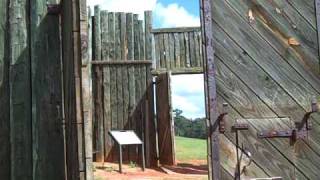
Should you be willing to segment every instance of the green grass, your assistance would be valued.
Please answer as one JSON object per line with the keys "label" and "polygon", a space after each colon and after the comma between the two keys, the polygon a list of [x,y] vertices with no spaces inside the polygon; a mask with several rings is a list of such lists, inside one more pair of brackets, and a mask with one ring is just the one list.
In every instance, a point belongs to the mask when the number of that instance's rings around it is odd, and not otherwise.
{"label": "green grass", "polygon": [[207,158],[207,144],[206,140],[200,139],[188,138],[176,136],[175,140],[176,148],[176,156],[177,160],[181,161],[200,160],[206,160]]}

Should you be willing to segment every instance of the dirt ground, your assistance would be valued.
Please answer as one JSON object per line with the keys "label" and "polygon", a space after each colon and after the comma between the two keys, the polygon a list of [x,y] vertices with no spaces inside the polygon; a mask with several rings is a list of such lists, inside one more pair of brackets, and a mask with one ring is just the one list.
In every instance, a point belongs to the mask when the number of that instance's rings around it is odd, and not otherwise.
{"label": "dirt ground", "polygon": [[207,180],[208,172],[206,162],[198,161],[193,162],[178,162],[178,166],[163,167],[156,169],[147,169],[143,172],[141,168],[133,164],[124,164],[122,168],[124,169],[122,174],[119,173],[119,169],[118,164],[112,163],[104,163],[103,167],[101,163],[95,163],[95,180],[181,180]]}

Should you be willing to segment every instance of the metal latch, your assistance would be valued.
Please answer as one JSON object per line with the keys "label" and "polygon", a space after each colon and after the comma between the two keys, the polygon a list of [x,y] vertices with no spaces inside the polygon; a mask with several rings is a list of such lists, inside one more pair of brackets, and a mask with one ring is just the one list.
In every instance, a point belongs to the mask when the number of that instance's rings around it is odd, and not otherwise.
{"label": "metal latch", "polygon": [[294,145],[297,140],[299,139],[303,139],[307,138],[308,134],[308,133],[311,129],[311,124],[310,120],[311,114],[315,113],[319,111],[317,101],[315,97],[311,102],[311,111],[304,114],[302,121],[298,122],[295,123],[295,128],[290,130],[283,131],[263,131],[258,133],[258,138],[289,138],[290,140],[290,145]]}

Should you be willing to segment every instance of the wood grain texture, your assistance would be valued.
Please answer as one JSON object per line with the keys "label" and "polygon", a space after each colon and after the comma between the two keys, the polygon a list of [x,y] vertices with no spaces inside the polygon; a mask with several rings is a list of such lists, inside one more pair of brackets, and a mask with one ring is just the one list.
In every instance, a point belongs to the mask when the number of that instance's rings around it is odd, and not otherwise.
{"label": "wood grain texture", "polygon": [[[30,31],[28,23],[28,12],[30,9],[30,3],[25,1],[10,1],[9,8],[10,40],[9,38],[10,46],[10,75],[9,73],[10,81],[10,130],[11,168],[11,179],[32,179],[32,130],[31,107],[31,86],[30,71],[31,67],[30,60],[30,39],[29,35]],[[25,167],[22,171],[21,167]]]}
{"label": "wood grain texture", "polygon": [[2,144],[2,147],[0,151],[0,177],[3,177],[5,179],[10,179],[10,171],[11,165],[6,164],[10,161],[10,99],[9,76],[9,66],[10,62],[8,48],[9,50],[9,31],[8,20],[9,14],[8,9],[9,1],[5,0],[0,5],[0,28],[0,44],[0,108],[2,109],[2,113],[0,115],[0,144]]}
{"label": "wood grain texture", "polygon": [[31,53],[31,70],[32,95],[32,127],[33,175],[33,179],[65,179],[64,164],[64,144],[63,129],[61,125],[63,122],[63,118],[62,114],[63,110],[62,102],[61,61],[60,40],[59,21],[59,17],[47,15],[46,9],[46,5],[43,0],[36,0],[29,2],[32,4],[30,13]]}
{"label": "wood grain texture", "polygon": [[[280,2],[276,1],[272,3],[264,1],[254,1],[250,0],[244,1],[229,1],[242,18],[246,20],[249,9],[253,12],[254,21],[249,24],[276,50],[278,54],[290,64],[305,80],[307,82],[316,90],[320,88],[319,67],[319,62],[317,52],[318,52],[317,43],[317,33],[305,20],[301,15],[285,1]],[[293,39],[299,43],[297,45],[293,45],[288,42]]]}
{"label": "wood grain texture", "polygon": [[157,121],[159,144],[158,142],[159,150],[160,164],[165,165],[174,165],[175,163],[174,137],[172,113],[171,99],[170,80],[169,73],[164,73],[157,76],[156,83],[157,101],[156,107],[157,105]]}

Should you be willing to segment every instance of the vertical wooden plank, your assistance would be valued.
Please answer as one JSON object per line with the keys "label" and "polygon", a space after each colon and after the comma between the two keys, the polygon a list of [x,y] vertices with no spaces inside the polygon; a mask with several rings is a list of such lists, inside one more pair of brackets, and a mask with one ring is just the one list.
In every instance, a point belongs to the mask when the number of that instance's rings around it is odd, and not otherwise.
{"label": "vertical wooden plank", "polygon": [[158,138],[159,158],[160,164],[165,165],[173,165],[175,164],[174,147],[174,138],[172,112],[171,102],[170,79],[170,73],[163,73],[158,76],[156,82],[157,102],[156,107],[157,105],[157,118]]}
{"label": "vertical wooden plank", "polygon": [[220,161],[219,150],[219,133],[215,125],[218,117],[217,110],[217,96],[215,75],[214,50],[213,37],[212,14],[212,0],[203,0],[201,4],[202,5],[201,9],[202,17],[201,15],[202,21],[201,19],[202,25],[202,31],[205,37],[204,40],[205,56],[204,54],[205,60],[205,64],[204,62],[206,84],[205,90],[206,92],[206,102],[208,102],[207,107],[208,118],[210,122],[209,134],[210,138],[211,161],[210,163],[212,172],[211,176],[213,180],[217,180],[221,179]]}
{"label": "vertical wooden plank", "polygon": [[10,164],[7,163],[10,162],[10,117],[9,119],[10,111],[10,104],[9,71],[9,50],[8,52],[9,46],[9,37],[8,14],[8,9],[9,1],[5,0],[0,4],[0,28],[0,44],[0,108],[2,113],[0,115],[0,142],[1,146],[0,155],[0,176],[4,179],[10,179]]}
{"label": "vertical wooden plank", "polygon": [[166,33],[165,32],[163,41],[164,45],[164,49],[165,65],[166,65],[165,68],[169,69],[171,68],[170,55],[169,39],[169,35],[170,34]]}
{"label": "vertical wooden plank", "polygon": [[181,61],[179,60],[181,59],[180,56],[180,46],[179,35],[178,33],[174,33],[174,51],[175,57],[174,55],[175,59],[175,66],[176,68],[180,68]]}
{"label": "vertical wooden plank", "polygon": [[184,33],[179,33],[180,50],[180,59],[181,57],[180,63],[180,67],[182,68],[186,67],[186,45],[184,35]]}
{"label": "vertical wooden plank", "polygon": [[[123,102],[122,75],[121,66],[123,65],[115,65],[114,67],[116,68],[117,74],[116,86],[117,88],[117,112],[117,129],[121,129],[123,125]],[[122,41],[121,32],[121,13],[116,13],[115,16],[115,60],[120,61],[122,57],[120,56],[122,55],[121,48],[122,44],[121,39]]]}
{"label": "vertical wooden plank", "polygon": [[[11,158],[11,179],[32,179],[32,155],[31,128],[31,99],[30,68],[29,37],[28,36],[30,32],[28,22],[27,22],[30,5],[28,1],[10,1],[9,10],[10,18],[9,16],[10,30],[10,53],[11,51],[10,60],[10,124]],[[25,167],[22,170],[21,167]]]}
{"label": "vertical wooden plank", "polygon": [[29,87],[32,93],[27,95],[27,96],[31,95],[32,99],[28,107],[32,106],[32,129],[32,139],[33,171],[32,169],[34,179],[65,179],[64,164],[64,147],[63,130],[61,125],[63,120],[62,115],[62,110],[61,63],[59,16],[47,16],[46,7],[42,0],[30,0],[30,37],[31,35],[30,44],[31,52],[30,56],[31,60],[31,82],[32,86]]}
{"label": "vertical wooden plank", "polygon": [[320,63],[320,0],[315,0],[315,3],[316,17],[317,33],[318,39],[318,51],[319,65]]}
{"label": "vertical wooden plank", "polygon": [[156,34],[154,34],[155,45],[154,49],[155,47],[155,58],[154,56],[156,64],[156,69],[159,69],[161,67],[160,56],[161,56],[160,53],[161,55],[160,42],[160,35]]}
{"label": "vertical wooden plank", "polygon": [[140,56],[140,46],[139,31],[139,26],[138,15],[136,14],[133,15],[134,31],[134,60],[139,60]]}
{"label": "vertical wooden plank", "polygon": [[165,52],[164,39],[164,34],[158,34],[159,40],[159,44],[160,60],[160,67],[162,68],[166,68]]}
{"label": "vertical wooden plank", "polygon": [[195,65],[196,67],[200,67],[200,60],[201,62],[200,51],[199,36],[199,35],[198,31],[194,31],[196,32],[193,32],[194,36],[194,41],[195,45],[194,43],[195,53]]}
{"label": "vertical wooden plank", "polygon": [[139,31],[138,29],[139,33],[139,38],[140,54],[139,59],[142,60],[146,60],[145,51],[145,37],[144,33],[145,35],[143,28],[144,28],[143,23],[143,21],[141,20],[138,21]]}
{"label": "vertical wooden plank", "polygon": [[190,54],[190,63],[191,67],[196,67],[196,62],[195,49],[195,45],[194,32],[189,32],[188,35],[189,40]]}
{"label": "vertical wooden plank", "polygon": [[[147,133],[145,132],[148,132],[147,127],[148,121],[147,116],[146,117],[148,111],[147,111],[146,107],[147,103],[146,100],[147,102],[147,84],[146,69],[146,65],[141,65],[140,72],[141,90],[141,117],[142,137],[143,143],[144,141],[144,145],[146,148],[147,144],[147,139],[149,139],[149,137],[147,137]],[[146,155],[146,159],[150,160],[149,152],[150,152],[148,148],[147,147],[146,152],[145,150]],[[141,163],[142,165],[142,162]]]}
{"label": "vertical wooden plank", "polygon": [[[105,66],[101,67],[103,70],[103,100],[104,124],[103,131],[104,143],[103,141],[104,147],[104,160],[107,161],[112,147],[112,141],[108,133],[110,129],[111,131],[111,120],[112,122],[111,115],[111,106],[110,85],[110,66]],[[101,39],[102,45],[101,49],[102,49],[101,59],[104,60],[109,60],[110,56],[110,51],[109,44],[110,46],[109,35],[109,16],[108,18],[109,13],[106,11],[101,11]]]}
{"label": "vertical wooden plank", "polygon": [[156,135],[156,122],[154,108],[154,92],[153,77],[151,73],[151,66],[149,65],[150,66],[146,66],[147,88],[147,113],[148,111],[147,118],[148,120],[146,126],[147,131],[146,132],[146,136],[148,136],[147,142],[147,146],[149,149],[148,156],[148,160],[146,164],[147,167],[154,167],[158,166],[157,153],[157,145],[156,140],[157,142]]}
{"label": "vertical wooden plank", "polygon": [[[129,119],[128,126],[129,128],[134,130],[135,129],[134,122],[134,116],[135,96],[135,80],[134,67],[133,65],[129,65],[128,70],[128,75],[127,73],[128,79],[129,101]],[[134,60],[135,45],[134,28],[134,24],[133,15],[132,13],[128,13],[127,16],[127,40],[128,46],[127,44],[128,50],[128,57],[127,55],[128,60]],[[130,148],[129,146],[129,159],[131,159],[135,156],[134,152],[134,148]]]}
{"label": "vertical wooden plank", "polygon": [[202,34],[199,30],[198,34],[199,46],[199,50],[200,58],[199,56],[200,60],[200,67],[203,67],[204,61],[203,54],[202,43],[203,45],[202,38]]}
{"label": "vertical wooden plank", "polygon": [[[116,74],[115,70],[113,66],[109,66],[110,76],[110,104],[109,106],[110,110],[110,114],[109,116],[110,118],[108,122],[108,127],[109,125],[111,130],[116,129],[117,114],[116,103],[116,93],[115,88],[116,90],[116,85],[114,79],[116,78]],[[109,51],[108,58],[110,60],[114,60],[115,58],[115,15],[113,12],[109,12],[108,15],[108,47]],[[112,151],[114,148],[114,144],[110,136],[108,136],[108,139],[106,143],[108,143],[108,148],[110,149],[106,149],[106,157],[107,155],[106,160],[108,161],[112,161],[113,159],[113,155],[114,151]]]}
{"label": "vertical wooden plank", "polygon": [[171,69],[174,69],[175,67],[176,62],[175,64],[175,59],[174,56],[175,58],[174,47],[175,49],[174,45],[175,47],[174,40],[174,35],[173,33],[169,33],[169,47],[170,57],[169,55]]}
{"label": "vertical wooden plank", "polygon": [[[104,160],[104,124],[104,120],[103,115],[104,117],[103,108],[103,76],[102,67],[96,66],[95,65],[96,80],[95,78],[96,84],[96,97],[94,97],[95,103],[95,136],[96,134],[95,141],[96,141],[95,146],[96,155],[95,153],[95,159],[98,163]],[[95,6],[94,9],[94,54],[95,60],[100,61],[102,60],[102,49],[101,42],[102,44],[101,37],[101,15],[100,6]]]}
{"label": "vertical wooden plank", "polygon": [[[127,65],[123,65],[121,68],[122,74],[122,81],[121,79],[122,84],[123,94],[122,93],[123,99],[123,123],[121,128],[126,130],[129,129],[129,119],[128,115],[129,109],[129,90],[128,85],[129,87],[128,76],[128,69]],[[128,47],[127,28],[127,24],[126,19],[127,21],[126,15],[125,13],[121,13],[121,59],[126,60],[127,60],[128,56]],[[129,153],[128,146],[123,148],[123,157],[124,161],[127,161],[129,157]]]}
{"label": "vertical wooden plank", "polygon": [[81,51],[81,58],[82,62],[81,73],[81,79],[83,110],[83,129],[84,139],[83,137],[84,145],[84,161],[83,161],[85,165],[84,169],[85,173],[85,179],[89,180],[93,180],[93,166],[92,162],[93,158],[92,147],[92,129],[91,108],[92,110],[91,103],[91,85],[90,83],[91,79],[90,75],[91,71],[91,68],[89,56],[89,23],[90,17],[89,19],[90,13],[86,10],[89,10],[86,5],[87,4],[86,0],[79,0],[80,16],[80,29]]}
{"label": "vertical wooden plank", "polygon": [[145,29],[144,27],[145,31],[145,54],[146,60],[152,60],[152,32],[151,34],[152,28],[152,11],[145,11]]}
{"label": "vertical wooden plank", "polygon": [[100,12],[100,33],[101,33],[99,38],[101,39],[101,59],[95,59],[98,60],[108,60],[109,56],[109,49],[108,32],[109,34],[108,27],[108,11],[104,10]]}
{"label": "vertical wooden plank", "polygon": [[186,56],[185,54],[186,58],[185,67],[191,67],[191,63],[190,48],[190,42],[188,32],[185,32],[184,34],[185,46],[185,50]]}

